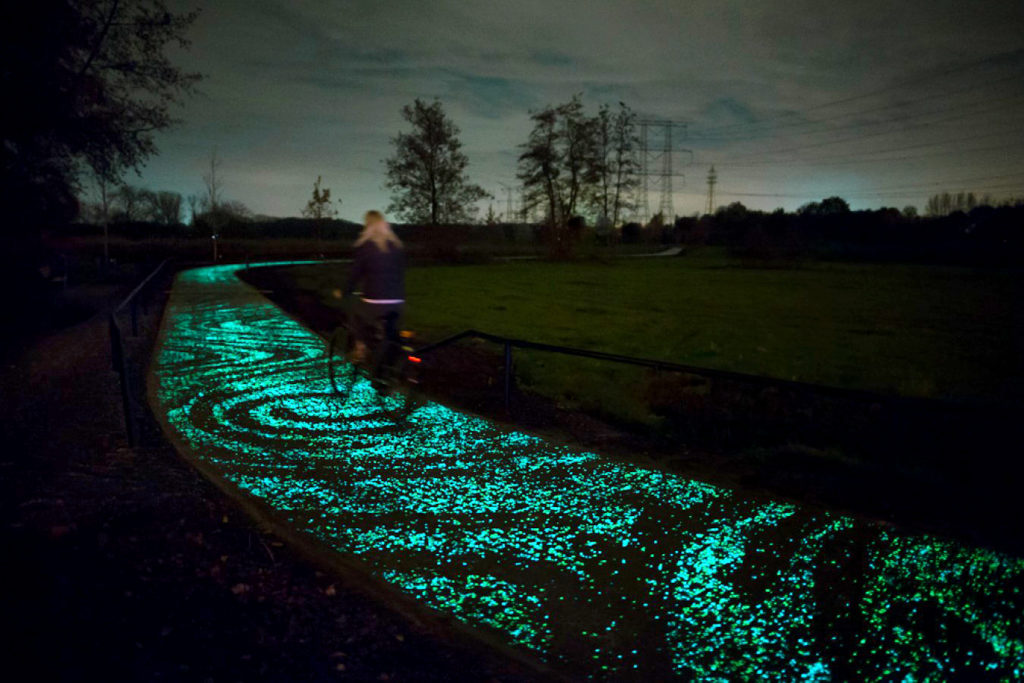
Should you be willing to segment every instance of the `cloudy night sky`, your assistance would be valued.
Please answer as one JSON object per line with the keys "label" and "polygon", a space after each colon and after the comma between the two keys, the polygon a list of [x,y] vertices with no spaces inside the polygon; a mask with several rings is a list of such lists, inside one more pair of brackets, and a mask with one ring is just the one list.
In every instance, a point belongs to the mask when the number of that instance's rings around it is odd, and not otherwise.
{"label": "cloudy night sky", "polygon": [[[299,215],[318,174],[342,201],[341,217],[357,220],[366,209],[387,206],[383,161],[392,151],[389,139],[405,127],[399,110],[415,98],[439,99],[461,130],[471,178],[496,195],[495,211],[505,211],[504,185],[514,185],[518,147],[530,131],[529,111],[581,94],[590,113],[601,103],[626,102],[643,117],[687,122],[687,134],[673,160],[686,177],[675,179],[674,207],[680,216],[704,209],[708,168],[714,163],[719,175],[716,205],[739,201],[754,209],[795,208],[808,201],[839,194],[855,208],[922,205],[929,194],[944,190],[1024,197],[1024,2],[905,1],[809,2],[788,0],[689,2],[519,0],[505,4],[466,0],[363,2],[267,0],[219,0],[207,3],[191,33],[192,49],[174,57],[183,67],[206,74],[200,93],[178,113],[184,123],[158,137],[160,156],[150,160],[136,184],[190,194],[201,192],[203,170],[214,147],[223,160],[224,194],[267,216]],[[182,11],[197,4],[173,0],[171,8]]]}

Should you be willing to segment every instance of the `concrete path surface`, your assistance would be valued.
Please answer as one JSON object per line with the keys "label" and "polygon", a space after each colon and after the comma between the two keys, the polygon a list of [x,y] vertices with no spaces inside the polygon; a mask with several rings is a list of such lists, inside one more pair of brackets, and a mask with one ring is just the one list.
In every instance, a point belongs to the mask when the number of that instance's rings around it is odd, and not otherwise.
{"label": "concrete path surface", "polygon": [[419,409],[401,430],[377,413],[370,386],[356,386],[354,399],[342,407],[328,389],[323,341],[236,277],[236,265],[184,271],[173,288],[151,372],[151,400],[174,442],[240,491],[278,510],[296,528],[336,552],[359,559],[375,576],[420,601],[577,675],[653,680],[671,676],[724,679],[831,680],[1021,678],[1024,674],[1024,560],[946,540],[732,491],[555,444],[431,402]]}

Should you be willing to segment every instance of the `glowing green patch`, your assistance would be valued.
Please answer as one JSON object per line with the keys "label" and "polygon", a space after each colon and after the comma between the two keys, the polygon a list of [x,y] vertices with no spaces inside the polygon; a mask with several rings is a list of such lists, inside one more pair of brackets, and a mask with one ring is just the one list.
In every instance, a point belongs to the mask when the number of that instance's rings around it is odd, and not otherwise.
{"label": "glowing green patch", "polygon": [[359,557],[384,580],[469,623],[495,629],[520,646],[594,676],[631,675],[648,679],[687,674],[703,679],[771,680],[1002,678],[1024,677],[1024,561],[926,536],[903,534],[862,522],[779,503],[750,499],[735,492],[556,445],[429,402],[411,415],[409,429],[396,429],[381,412],[369,384],[361,381],[343,406],[330,394],[322,341],[237,279],[233,265],[182,272],[173,288],[154,365],[157,399],[172,428],[195,452],[241,489],[286,513],[296,528],[314,534],[328,546]]}

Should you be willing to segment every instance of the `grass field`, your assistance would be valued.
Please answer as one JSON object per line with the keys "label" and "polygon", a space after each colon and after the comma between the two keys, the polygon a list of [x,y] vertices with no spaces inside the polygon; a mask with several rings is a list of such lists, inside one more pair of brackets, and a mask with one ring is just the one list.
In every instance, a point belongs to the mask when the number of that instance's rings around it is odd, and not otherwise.
{"label": "grass field", "polygon": [[[931,266],[815,263],[787,269],[746,269],[719,251],[709,250],[677,258],[623,259],[606,264],[530,262],[488,265],[409,268],[407,325],[429,340],[471,327],[505,336],[831,385],[918,396],[1020,401],[1024,394],[1021,359],[1024,352],[1024,276],[1019,272]],[[643,382],[636,370],[594,362],[518,352],[517,372],[523,384],[571,405],[641,421],[648,420],[642,405]],[[297,287],[318,291],[327,301],[341,274],[334,265],[292,268]]]}

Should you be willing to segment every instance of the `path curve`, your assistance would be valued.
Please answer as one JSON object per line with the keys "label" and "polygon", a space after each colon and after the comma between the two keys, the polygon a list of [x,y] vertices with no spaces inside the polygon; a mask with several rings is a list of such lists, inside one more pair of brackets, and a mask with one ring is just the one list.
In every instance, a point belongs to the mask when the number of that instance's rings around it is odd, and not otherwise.
{"label": "path curve", "polygon": [[182,272],[172,289],[151,371],[151,400],[175,443],[241,492],[277,509],[295,529],[318,539],[327,548],[360,560],[375,576],[426,604],[572,672],[649,680],[675,675],[703,678],[813,680],[817,679],[1024,678],[1024,559],[732,491],[549,442],[431,402],[416,412],[403,432],[378,415],[366,385],[344,409],[332,399],[325,371],[323,341],[235,276],[239,266],[216,266]]}

